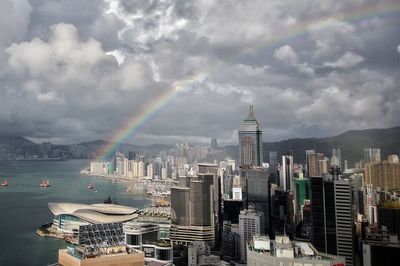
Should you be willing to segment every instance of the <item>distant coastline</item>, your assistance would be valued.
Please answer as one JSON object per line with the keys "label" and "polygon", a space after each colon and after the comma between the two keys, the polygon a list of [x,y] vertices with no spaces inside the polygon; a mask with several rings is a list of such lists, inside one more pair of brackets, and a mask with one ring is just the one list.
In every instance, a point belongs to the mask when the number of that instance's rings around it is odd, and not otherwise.
{"label": "distant coastline", "polygon": [[29,158],[22,157],[18,157],[14,159],[17,161],[57,161],[66,160],[65,158],[57,157],[51,158],[53,157],[42,157],[38,158],[34,157],[31,158],[27,157]]}

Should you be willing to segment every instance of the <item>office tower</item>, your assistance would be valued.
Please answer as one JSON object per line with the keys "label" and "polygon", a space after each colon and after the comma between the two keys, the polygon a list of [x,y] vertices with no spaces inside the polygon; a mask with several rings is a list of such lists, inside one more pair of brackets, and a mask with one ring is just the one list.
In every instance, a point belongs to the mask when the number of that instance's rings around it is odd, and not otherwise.
{"label": "office tower", "polygon": [[285,190],[291,190],[294,175],[293,168],[293,154],[292,156],[290,152],[287,152],[286,155],[282,155],[282,163],[280,171],[280,179],[279,186],[283,188]]}
{"label": "office tower", "polygon": [[258,212],[254,210],[247,209],[240,212],[239,219],[239,224],[240,246],[240,257],[241,261],[246,261],[246,245],[250,242],[254,235],[259,235],[264,234],[265,230],[264,225],[264,216],[262,212]]}
{"label": "office tower", "polygon": [[393,163],[386,161],[381,162],[369,163],[365,164],[365,173],[363,183],[366,184],[371,184],[375,187],[379,187],[385,190],[396,190],[400,189],[400,163]]}
{"label": "office tower", "polygon": [[196,240],[208,242],[211,246],[215,245],[217,236],[216,231],[219,227],[214,218],[219,217],[215,214],[214,195],[213,174],[198,174],[200,175],[191,177],[189,188],[171,188],[171,225],[170,238],[173,243],[186,245]]}
{"label": "office tower", "polygon": [[221,256],[223,260],[230,261],[239,261],[240,259],[240,237],[238,233],[234,232],[234,230],[232,230],[232,223],[228,221],[227,220],[224,224],[222,234]]}
{"label": "office tower", "polygon": [[271,216],[269,232],[271,236],[278,234],[286,234],[292,236],[294,235],[295,225],[295,220],[294,195],[292,191],[284,190],[279,187],[271,188]]}
{"label": "office tower", "polygon": [[336,228],[335,205],[334,185],[333,180],[326,180],[322,177],[310,177],[311,189],[312,226],[311,241],[318,251],[333,254],[337,254],[337,249]]}
{"label": "office tower", "polygon": [[210,194],[210,186],[206,182],[198,180],[192,180],[190,183],[190,203],[191,225],[198,226],[210,226],[213,213],[210,204],[211,195]]}
{"label": "office tower", "polygon": [[331,178],[315,177],[311,177],[311,197],[312,219],[312,234],[311,241],[318,251],[341,256],[346,259],[346,265],[354,265],[354,250],[353,246],[354,240],[354,230],[352,208],[352,188],[349,180]]}
{"label": "office tower", "polygon": [[346,258],[346,265],[350,266],[355,265],[354,250],[354,245],[355,240],[354,231],[354,223],[352,209],[352,188],[349,180],[334,180],[335,206],[336,227],[337,241],[337,255]]}
{"label": "office tower", "polygon": [[400,203],[397,201],[382,201],[378,206],[378,217],[379,229],[383,226],[387,229],[389,233],[396,234],[400,239]]}
{"label": "office tower", "polygon": [[241,125],[241,128],[238,133],[239,137],[239,163],[241,167],[245,167],[253,165],[260,166],[263,160],[262,141],[262,130],[261,130],[258,122],[254,116],[252,104],[249,109],[249,114],[244,120]]}
{"label": "office tower", "polygon": [[188,226],[190,223],[190,193],[189,195],[190,189],[188,188],[176,187],[172,187],[171,190],[171,222],[174,224],[181,226]]}
{"label": "office tower", "polygon": [[344,160],[344,171],[347,171],[348,167],[348,161],[346,160]]}
{"label": "office tower", "polygon": [[265,228],[269,228],[269,221],[270,195],[268,186],[269,178],[269,174],[267,169],[259,167],[255,168],[251,168],[242,171],[246,171],[247,181],[247,204],[248,208],[254,209],[258,211],[263,212],[264,216]]}
{"label": "office tower", "polygon": [[398,236],[388,234],[388,231],[384,229],[379,232],[375,232],[369,227],[365,235],[365,240],[363,240],[362,249],[362,266],[388,266],[397,265],[400,260],[400,242],[397,237]]}
{"label": "office tower", "polygon": [[212,138],[211,141],[211,147],[212,149],[216,149],[218,147],[217,143],[217,139],[216,138]]}
{"label": "office tower", "polygon": [[271,181],[276,182],[278,167],[278,156],[277,151],[270,151],[269,154],[269,171],[273,179],[273,180]]}
{"label": "office tower", "polygon": [[198,163],[198,174],[199,180],[206,182],[208,187],[212,186],[212,194],[213,204],[212,204],[214,228],[215,232],[215,238],[218,243],[220,236],[220,229],[222,226],[222,221],[221,198],[222,198],[221,191],[221,179],[218,173],[218,165],[209,163]]}
{"label": "office tower", "polygon": [[223,215],[223,221],[229,221],[232,223],[237,224],[239,221],[239,216],[240,212],[243,208],[243,202],[242,200],[226,199],[224,200]]}
{"label": "office tower", "polygon": [[379,162],[381,161],[381,157],[380,150],[379,148],[364,148],[364,161],[365,163],[372,162]]}
{"label": "office tower", "polygon": [[224,177],[223,185],[224,189],[223,190],[224,194],[224,198],[232,198],[232,193],[233,181],[234,175],[230,174],[228,174],[224,173]]}
{"label": "office tower", "polygon": [[294,181],[295,188],[297,197],[296,200],[296,205],[300,206],[304,205],[304,201],[310,199],[310,183],[308,178],[295,178]]}

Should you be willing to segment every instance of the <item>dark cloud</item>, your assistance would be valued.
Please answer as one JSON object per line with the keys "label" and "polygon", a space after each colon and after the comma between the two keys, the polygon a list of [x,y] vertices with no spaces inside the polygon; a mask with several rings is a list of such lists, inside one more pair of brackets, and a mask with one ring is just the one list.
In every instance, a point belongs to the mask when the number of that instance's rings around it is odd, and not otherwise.
{"label": "dark cloud", "polygon": [[[207,142],[210,137],[217,136],[220,143],[235,143],[240,122],[246,116],[249,104],[254,104],[256,115],[264,129],[264,140],[270,141],[293,137],[328,136],[352,129],[395,126],[400,124],[399,114],[400,108],[399,31],[400,15],[380,15],[379,9],[393,3],[389,1],[360,0],[349,3],[342,1],[273,1],[253,0],[241,2],[227,1],[187,1],[177,0],[155,1],[96,0],[88,1],[16,1],[5,0],[0,11],[0,58],[3,63],[0,67],[0,133],[23,135],[39,141],[44,140],[66,143],[102,138],[109,139],[145,109],[149,116],[142,128],[128,140],[137,144],[161,142],[168,143],[183,141]],[[346,15],[366,7],[376,6],[377,14],[353,21]],[[165,105],[160,110],[152,106]],[[175,95],[168,99],[162,95]]]}

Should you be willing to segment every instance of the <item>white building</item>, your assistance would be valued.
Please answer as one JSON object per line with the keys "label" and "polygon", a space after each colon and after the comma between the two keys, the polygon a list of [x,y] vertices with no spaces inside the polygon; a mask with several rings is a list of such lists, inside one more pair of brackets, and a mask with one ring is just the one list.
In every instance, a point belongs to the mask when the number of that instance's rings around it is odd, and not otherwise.
{"label": "white building", "polygon": [[318,252],[309,242],[291,242],[287,236],[276,236],[276,240],[271,240],[265,236],[254,236],[247,247],[247,266],[294,266],[292,265],[300,266],[345,266],[345,259],[340,257],[335,256]]}

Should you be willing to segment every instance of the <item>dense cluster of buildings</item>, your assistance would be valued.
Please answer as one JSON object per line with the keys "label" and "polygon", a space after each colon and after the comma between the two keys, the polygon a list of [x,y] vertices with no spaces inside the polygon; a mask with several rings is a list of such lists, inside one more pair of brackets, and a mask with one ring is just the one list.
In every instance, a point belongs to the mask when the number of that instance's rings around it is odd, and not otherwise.
{"label": "dense cluster of buildings", "polygon": [[305,161],[298,163],[291,150],[281,153],[272,150],[263,155],[261,127],[254,114],[252,106],[244,120],[238,133],[239,143],[239,162],[229,158],[211,163],[200,163],[203,157],[217,147],[217,141],[214,137],[208,150],[184,144],[176,145],[174,154],[166,153],[150,159],[139,156],[127,156],[118,152],[112,161],[92,162],[90,171],[95,174],[124,176],[129,179],[174,180],[176,185],[170,189],[171,206],[167,208],[148,208],[141,210],[125,207],[117,207],[112,211],[101,205],[79,206],[49,205],[55,215],[54,225],[60,230],[67,230],[79,236],[84,225],[103,223],[122,224],[121,231],[124,236],[120,244],[125,245],[127,252],[143,253],[145,264],[156,263],[163,265],[274,265],[350,265],[392,265],[394,259],[399,259],[400,243],[398,239],[400,232],[400,163],[397,155],[392,155],[382,161],[380,148],[364,148],[363,158],[352,169],[339,147],[335,147],[328,156],[314,149],[305,150]]}

